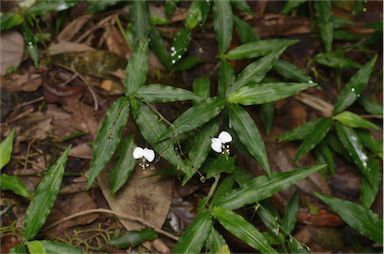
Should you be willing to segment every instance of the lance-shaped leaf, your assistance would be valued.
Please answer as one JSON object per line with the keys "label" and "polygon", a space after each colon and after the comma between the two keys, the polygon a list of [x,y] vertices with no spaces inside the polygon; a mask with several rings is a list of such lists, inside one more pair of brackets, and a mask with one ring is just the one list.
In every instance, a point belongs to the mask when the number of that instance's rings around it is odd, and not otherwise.
{"label": "lance-shaped leaf", "polygon": [[239,37],[240,41],[243,43],[247,43],[259,40],[259,38],[251,26],[246,22],[236,16],[234,16],[234,23],[236,32]]}
{"label": "lance-shaped leaf", "polygon": [[118,152],[119,158],[116,164],[113,168],[110,174],[111,184],[111,189],[112,193],[116,193],[124,184],[132,173],[134,169],[135,164],[135,160],[133,157],[133,152],[136,146],[133,137],[129,135],[129,137],[122,141],[120,145],[120,148]]}
{"label": "lance-shaped leaf", "polygon": [[23,235],[24,239],[28,240],[33,238],[38,232],[41,227],[45,222],[54,204],[61,185],[62,179],[64,172],[68,154],[70,150],[69,146],[62,154],[60,158],[51,166],[49,168],[34,192],[32,199],[26,211],[24,221]]}
{"label": "lance-shaped leaf", "polygon": [[225,56],[227,58],[232,60],[235,59],[245,59],[254,58],[266,55],[272,52],[278,51],[284,48],[286,48],[298,42],[298,40],[278,39],[273,39],[271,40],[261,40],[241,45],[235,48],[230,50]]}
{"label": "lance-shaped leaf", "polygon": [[[380,153],[380,149],[382,149],[382,144],[374,138],[372,134],[367,130],[359,129],[355,129],[356,134],[358,135],[360,140],[363,145],[373,153],[376,154]],[[382,153],[382,150],[381,151]]]}
{"label": "lance-shaped leaf", "polygon": [[150,84],[141,87],[137,93],[137,97],[144,100],[148,102],[168,102],[188,100],[197,100],[202,99],[191,91],[176,87],[157,84]]}
{"label": "lance-shaped leaf", "polygon": [[10,29],[23,23],[24,20],[22,15],[16,13],[10,12],[5,12],[7,13],[2,13],[0,16],[0,31],[2,31]]}
{"label": "lance-shaped leaf", "polygon": [[215,98],[210,98],[203,102],[190,108],[177,118],[172,125],[167,131],[162,134],[158,141],[161,141],[170,137],[171,136],[177,136],[200,126],[209,121],[218,115],[223,109],[226,101],[222,98],[214,97]]}
{"label": "lance-shaped leaf", "polygon": [[153,111],[147,106],[142,104],[141,106],[136,107],[132,107],[133,114],[136,121],[136,123],[139,128],[141,134],[150,145],[155,149],[157,153],[186,174],[190,173],[191,171],[190,167],[187,167],[174,148],[174,144],[169,140],[165,140],[161,142],[158,142],[160,135],[166,131],[167,129],[165,125]]}
{"label": "lance-shaped leaf", "polygon": [[320,155],[324,160],[327,164],[329,170],[332,175],[335,175],[335,169],[334,165],[333,154],[326,141],[324,139],[318,146],[318,151],[320,154]]}
{"label": "lance-shaped leaf", "polygon": [[284,6],[281,12],[281,14],[286,15],[290,13],[291,11],[295,9],[299,6],[308,1],[306,0],[288,0]]}
{"label": "lance-shaped leaf", "polygon": [[272,126],[274,115],[275,108],[274,103],[265,103],[260,106],[260,117],[261,123],[266,134],[269,134],[272,127]]}
{"label": "lance-shaped leaf", "polygon": [[234,182],[234,177],[231,175],[229,175],[223,180],[221,182],[218,186],[211,201],[211,207],[215,207],[216,206],[216,202],[221,199],[224,195],[228,194],[233,188]]}
{"label": "lance-shaped leaf", "polygon": [[233,24],[233,17],[231,5],[229,0],[213,0],[213,15],[214,19],[213,23],[219,50],[219,51],[223,53],[227,51],[230,45],[232,40]]}
{"label": "lance-shaped leaf", "polygon": [[171,48],[171,54],[172,64],[174,64],[180,60],[186,51],[187,51],[191,41],[191,30],[190,30],[186,28],[182,28],[176,35]]}
{"label": "lance-shaped leaf", "polygon": [[246,12],[250,15],[254,15],[253,14],[251,7],[248,4],[246,0],[231,0],[231,2],[239,11]]}
{"label": "lance-shaped leaf", "polygon": [[333,113],[339,113],[343,111],[348,107],[359,97],[369,80],[371,74],[373,70],[377,58],[376,54],[372,59],[359,70],[348,82],[342,90],[335,103]]}
{"label": "lance-shaped leaf", "polygon": [[330,67],[342,69],[343,68],[359,68],[362,66],[361,65],[350,59],[343,57],[338,56],[334,53],[319,53],[314,58],[317,63]]}
{"label": "lance-shaped leaf", "polygon": [[1,185],[0,186],[1,190],[10,190],[16,194],[25,197],[30,197],[31,195],[30,191],[28,189],[23,181],[17,176],[13,176],[5,174],[1,174],[0,177],[0,181]]}
{"label": "lance-shaped leaf", "polygon": [[134,28],[134,30],[135,40],[137,44],[140,41],[146,41],[147,35],[150,29],[149,20],[148,2],[146,1],[132,1],[130,11]]}
{"label": "lance-shaped leaf", "polygon": [[330,52],[332,50],[333,34],[333,30],[332,9],[332,1],[330,0],[326,0],[322,1],[318,1],[314,2],[315,9],[321,38],[323,41],[326,52]]}
{"label": "lance-shaped leaf", "polygon": [[266,176],[257,177],[249,181],[239,188],[234,190],[228,194],[218,201],[217,205],[219,205],[227,208],[233,210],[237,209],[249,204],[255,203],[261,200],[271,197],[275,193],[279,191],[283,190],[296,183],[300,180],[326,167],[326,165],[316,165],[316,166],[305,168],[301,168],[294,170],[286,172],[277,173],[273,173],[269,180]]}
{"label": "lance-shaped leaf", "polygon": [[159,32],[155,27],[152,27],[149,34],[150,40],[150,46],[153,51],[156,55],[162,64],[168,68],[170,70],[172,66],[171,61],[171,57],[166,48],[164,41]]}
{"label": "lance-shaped leaf", "polygon": [[368,237],[372,240],[378,243],[383,243],[383,233],[382,229],[383,225],[383,220],[379,218],[379,216],[368,209],[360,205],[345,200],[332,197],[329,197],[319,193],[314,193],[319,199],[330,207],[334,211],[350,226],[362,234]]}
{"label": "lance-shaped leaf", "polygon": [[206,243],[206,247],[209,251],[209,253],[216,253],[225,254],[229,254],[231,253],[227,244],[223,236],[212,226],[212,228],[210,232]]}
{"label": "lance-shaped leaf", "polygon": [[285,209],[284,216],[282,222],[282,226],[287,233],[291,233],[295,226],[297,218],[297,213],[299,206],[299,192],[296,191],[295,193],[289,201]]}
{"label": "lance-shaped leaf", "polygon": [[210,83],[209,79],[205,78],[198,78],[193,81],[193,92],[200,98],[197,100],[195,100],[195,104],[200,102],[204,100],[209,98],[210,94]]}
{"label": "lance-shaped leaf", "polygon": [[206,241],[211,229],[212,221],[211,216],[208,212],[203,212],[198,215],[190,225],[186,229],[181,237],[176,244],[173,249],[173,253],[188,253],[192,254],[196,253],[196,254],[200,253]]}
{"label": "lance-shaped leaf", "polygon": [[128,121],[130,105],[127,97],[121,97],[113,103],[107,111],[105,115],[101,129],[97,133],[95,141],[93,145],[93,155],[90,168],[88,172],[87,189],[91,186],[95,179],[111,158],[117,147],[120,141],[121,137],[122,130]]}
{"label": "lance-shaped leaf", "polygon": [[257,127],[253,120],[246,110],[241,107],[237,105],[229,105],[228,108],[230,122],[233,129],[234,129],[240,140],[245,146],[250,154],[260,163],[267,175],[271,174],[267,156],[265,146],[261,136]]}
{"label": "lance-shaped leaf", "polygon": [[376,102],[371,98],[370,98],[367,96],[362,96],[364,97],[360,97],[359,102],[364,108],[367,112],[373,115],[377,115],[382,116],[383,114],[383,109],[382,105]]}
{"label": "lance-shaped leaf", "polygon": [[351,128],[347,126],[337,123],[335,123],[337,135],[344,147],[348,151],[348,155],[367,178],[372,185],[376,181],[372,177],[371,170],[368,164],[368,157],[365,152],[358,136],[355,131]]}
{"label": "lance-shaped leaf", "polygon": [[143,242],[153,240],[157,238],[158,234],[157,232],[152,229],[148,228],[144,228],[144,229],[137,231],[129,231],[124,235],[120,237],[109,240],[108,243],[109,244],[116,247],[125,249],[126,248],[131,247],[135,247],[143,243]]}
{"label": "lance-shaped leaf", "polygon": [[233,67],[232,66],[229,62],[225,60],[221,60],[220,63],[219,71],[218,76],[218,92],[219,96],[223,96],[225,95],[228,88],[233,82],[235,76]]}
{"label": "lance-shaped leaf", "polygon": [[274,63],[285,49],[285,48],[276,51],[271,53],[265,56],[250,64],[242,70],[238,76],[234,81],[232,86],[228,89],[228,93],[231,93],[241,87],[246,85],[251,82],[258,83],[262,81],[267,73],[273,66]]}
{"label": "lance-shaped leaf", "polygon": [[193,169],[190,174],[186,175],[183,181],[184,182],[188,181],[195,173],[199,169],[206,159],[211,149],[210,145],[212,137],[216,136],[219,129],[219,121],[215,120],[209,123],[199,130],[199,132],[194,136],[193,143],[192,147],[188,154],[188,157],[192,164]]}
{"label": "lance-shaped leaf", "polygon": [[252,84],[242,87],[228,95],[228,102],[232,103],[236,103],[244,105],[253,105],[262,104],[279,100],[283,99],[298,93],[303,90],[316,85],[315,83],[265,83],[261,84]]}
{"label": "lance-shaped leaf", "polygon": [[[134,95],[141,86],[145,83],[147,75],[148,69],[148,43],[145,39],[145,41],[140,41],[127,65],[126,69],[126,73],[124,81],[125,93],[126,96],[130,96]],[[133,1],[136,2],[142,2],[140,1]]]}
{"label": "lance-shaped leaf", "polygon": [[311,132],[306,135],[303,142],[296,153],[295,160],[299,160],[302,156],[311,150],[318,144],[323,140],[329,131],[332,125],[333,121],[331,118],[321,118],[316,124],[313,128]]}
{"label": "lance-shaped leaf", "polygon": [[310,76],[309,76],[296,66],[286,61],[282,60],[276,60],[274,64],[273,69],[279,74],[285,78],[289,80],[296,81],[296,82],[311,83],[312,81]]}
{"label": "lance-shaped leaf", "polygon": [[64,254],[62,253],[69,254],[82,254],[83,252],[79,249],[60,242],[52,241],[48,240],[44,240],[42,241],[34,241],[28,242],[28,248],[31,254],[41,254],[45,253],[50,254]]}
{"label": "lance-shaped leaf", "polygon": [[304,139],[306,135],[307,135],[312,131],[314,127],[320,119],[316,119],[307,122],[282,134],[277,137],[277,141],[282,142],[287,141],[291,141],[300,140]]}
{"label": "lance-shaped leaf", "polygon": [[215,207],[211,212],[214,218],[218,219],[221,225],[234,235],[245,242],[249,245],[255,249],[260,251],[262,253],[277,253],[268,243],[261,233],[254,226],[239,215],[225,208],[221,207]]}
{"label": "lance-shaped leaf", "polygon": [[191,30],[193,29],[198,25],[204,22],[207,17],[210,5],[210,1],[206,1],[194,0],[191,4],[189,9],[187,18],[185,22],[185,26],[189,29]]}
{"label": "lance-shaped leaf", "polygon": [[47,254],[47,252],[43,246],[40,241],[31,241],[27,243],[28,250],[30,254]]}
{"label": "lance-shaped leaf", "polygon": [[361,181],[360,202],[363,206],[369,209],[372,205],[375,200],[381,185],[382,177],[382,173],[381,164],[379,160],[377,159],[371,159],[369,162],[369,167],[371,170],[372,179],[375,181],[371,184],[367,179],[368,178],[362,176]]}
{"label": "lance-shaped leaf", "polygon": [[28,53],[32,60],[36,68],[37,67],[39,66],[39,51],[37,45],[37,41],[35,35],[33,34],[27,21],[24,21],[23,24],[23,34]]}
{"label": "lance-shaped leaf", "polygon": [[1,153],[0,160],[0,171],[10,160],[13,148],[13,144],[15,135],[15,133],[13,129],[7,136],[0,144],[0,155]]}
{"label": "lance-shaped leaf", "polygon": [[177,64],[172,66],[173,71],[182,71],[187,70],[203,62],[204,62],[204,60],[198,57],[194,56],[187,56],[189,57],[182,58]]}
{"label": "lance-shaped leaf", "polygon": [[371,122],[367,120],[366,120],[358,115],[348,111],[345,111],[341,113],[333,117],[333,118],[337,120],[343,124],[350,127],[355,128],[363,128],[367,129],[371,128],[376,130],[380,130],[380,128],[378,126]]}

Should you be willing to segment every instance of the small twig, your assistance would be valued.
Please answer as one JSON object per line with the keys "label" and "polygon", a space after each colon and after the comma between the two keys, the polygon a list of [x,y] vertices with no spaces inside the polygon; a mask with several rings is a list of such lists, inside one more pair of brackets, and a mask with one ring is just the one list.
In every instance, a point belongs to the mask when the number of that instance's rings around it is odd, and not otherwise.
{"label": "small twig", "polygon": [[123,215],[118,213],[111,210],[99,208],[100,209],[92,209],[84,211],[82,211],[66,217],[48,226],[46,229],[47,230],[68,220],[81,216],[93,213],[100,213],[111,214],[116,216],[121,219],[133,221],[143,224],[143,225],[151,228],[157,232],[172,239],[176,241],[180,238],[168,232],[163,230],[160,228],[149,223],[142,219],[142,218],[130,215]]}
{"label": "small twig", "polygon": [[37,102],[43,101],[44,99],[44,97],[42,96],[40,97],[30,101],[28,101],[16,106],[11,110],[13,110],[23,107],[33,104]]}
{"label": "small twig", "polygon": [[109,16],[103,19],[90,29],[87,31],[75,41],[79,43],[86,38],[93,32],[98,29],[102,27],[103,27],[112,17],[113,19],[116,14]]}

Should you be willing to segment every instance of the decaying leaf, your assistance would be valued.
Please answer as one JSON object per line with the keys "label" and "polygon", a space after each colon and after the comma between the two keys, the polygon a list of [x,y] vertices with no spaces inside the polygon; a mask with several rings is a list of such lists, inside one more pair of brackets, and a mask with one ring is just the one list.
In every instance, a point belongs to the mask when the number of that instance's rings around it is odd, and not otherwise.
{"label": "decaying leaf", "polygon": [[16,31],[10,31],[12,32],[2,33],[0,40],[1,55],[0,62],[0,75],[4,75],[7,73],[7,69],[11,67],[17,67],[20,63],[23,57],[24,51],[24,41],[22,35]]}

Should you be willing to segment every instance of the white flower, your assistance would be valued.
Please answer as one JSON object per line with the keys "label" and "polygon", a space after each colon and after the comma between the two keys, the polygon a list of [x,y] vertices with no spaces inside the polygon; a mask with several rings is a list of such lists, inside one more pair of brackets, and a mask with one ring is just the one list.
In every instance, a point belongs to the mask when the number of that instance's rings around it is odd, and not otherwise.
{"label": "white flower", "polygon": [[144,149],[140,147],[136,147],[133,152],[133,155],[134,159],[138,159],[143,158],[147,160],[148,162],[152,162],[154,160],[155,156],[155,154],[153,150],[145,147]]}
{"label": "white flower", "polygon": [[224,144],[229,143],[232,141],[232,136],[228,133],[229,132],[223,131],[219,134],[218,138],[212,138],[211,141],[211,147],[214,151],[218,153],[222,153],[223,152],[223,148],[225,148]]}

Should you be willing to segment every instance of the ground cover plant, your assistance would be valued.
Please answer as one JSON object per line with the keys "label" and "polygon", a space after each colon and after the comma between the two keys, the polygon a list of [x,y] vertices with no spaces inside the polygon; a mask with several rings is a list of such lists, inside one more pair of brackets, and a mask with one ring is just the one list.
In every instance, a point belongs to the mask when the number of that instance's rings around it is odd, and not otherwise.
{"label": "ground cover plant", "polygon": [[123,253],[127,252],[220,253],[242,253],[382,252],[383,227],[382,212],[382,3],[377,1],[261,1],[229,0],[101,1],[38,1],[4,2],[1,8],[1,107],[0,184],[3,201],[1,205],[1,251],[7,253]]}

